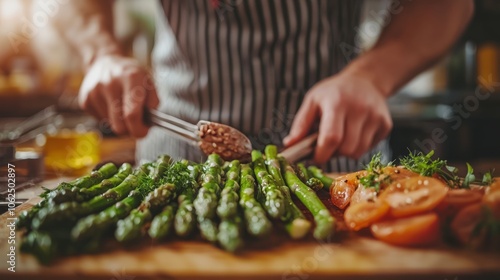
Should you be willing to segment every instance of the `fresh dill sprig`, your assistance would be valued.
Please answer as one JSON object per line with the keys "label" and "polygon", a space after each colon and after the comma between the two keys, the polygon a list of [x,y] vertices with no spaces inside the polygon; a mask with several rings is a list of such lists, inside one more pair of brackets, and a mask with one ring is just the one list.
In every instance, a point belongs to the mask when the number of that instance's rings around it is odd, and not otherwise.
{"label": "fresh dill sprig", "polygon": [[365,168],[368,173],[364,176],[359,178],[359,182],[366,188],[370,187],[375,189],[378,193],[382,183],[387,183],[390,179],[390,177],[383,174],[383,168],[392,165],[392,161],[387,164],[382,163],[382,156],[380,152],[372,156],[372,158]]}
{"label": "fresh dill sprig", "polygon": [[196,183],[192,178],[190,172],[191,172],[185,162],[179,161],[173,161],[169,163],[168,168],[164,170],[162,174],[159,174],[159,178],[156,182],[151,176],[141,176],[139,182],[138,186],[136,189],[141,195],[144,198],[152,191],[158,187],[165,184],[169,183],[175,185],[180,192],[183,188],[190,187],[194,188]]}
{"label": "fresh dill sprig", "polygon": [[466,163],[467,169],[467,174],[462,178],[458,176],[458,168],[448,165],[446,160],[437,159],[433,159],[434,152],[433,150],[426,154],[421,153],[423,152],[414,153],[410,151],[408,156],[402,157],[400,160],[401,165],[410,170],[423,176],[431,176],[438,175],[445,180],[448,185],[453,188],[462,188],[469,189],[471,184],[487,185],[491,184],[492,180],[491,172],[485,173],[481,181],[476,180],[472,166],[468,163]]}

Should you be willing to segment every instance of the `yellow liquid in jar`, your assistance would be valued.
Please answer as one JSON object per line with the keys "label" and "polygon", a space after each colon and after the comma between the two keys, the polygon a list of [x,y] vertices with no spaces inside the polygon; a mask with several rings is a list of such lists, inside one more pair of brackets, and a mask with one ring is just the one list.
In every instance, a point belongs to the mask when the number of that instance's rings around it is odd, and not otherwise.
{"label": "yellow liquid in jar", "polygon": [[94,131],[82,132],[78,132],[71,130],[63,130],[55,134],[46,136],[46,142],[44,147],[45,161],[45,165],[48,170],[54,174],[77,175],[81,175],[90,171],[100,160],[100,154],[99,147],[100,137],[99,133]]}

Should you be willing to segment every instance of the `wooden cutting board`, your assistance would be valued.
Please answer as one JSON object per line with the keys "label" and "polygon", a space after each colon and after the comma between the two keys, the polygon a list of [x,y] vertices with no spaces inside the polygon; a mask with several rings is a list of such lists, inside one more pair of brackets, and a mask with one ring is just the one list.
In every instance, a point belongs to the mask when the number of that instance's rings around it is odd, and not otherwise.
{"label": "wooden cutting board", "polygon": [[[7,220],[7,213],[0,216],[2,226],[0,230],[0,279],[97,279],[118,280],[179,278],[184,279],[252,279],[256,278],[277,279],[330,279],[334,277],[352,279],[365,279],[369,277],[388,279],[419,279],[423,278],[459,280],[464,279],[500,279],[500,254],[472,252],[465,249],[458,249],[442,245],[437,248],[404,248],[391,246],[373,239],[368,233],[349,233],[339,218],[337,235],[327,242],[318,242],[311,237],[298,241],[290,240],[278,224],[270,236],[263,240],[248,240],[244,250],[238,254],[231,254],[198,238],[187,240],[176,239],[160,243],[153,243],[147,240],[126,248],[118,246],[111,241],[102,248],[102,253],[69,257],[61,259],[49,266],[41,266],[34,257],[19,252],[20,233],[16,233],[16,272],[8,271],[7,255],[9,252]],[[38,197],[16,208],[17,214],[37,203]],[[334,209],[325,192],[321,197],[327,206]],[[341,212],[331,211],[336,217],[341,218]],[[52,188],[58,182],[50,182]]]}

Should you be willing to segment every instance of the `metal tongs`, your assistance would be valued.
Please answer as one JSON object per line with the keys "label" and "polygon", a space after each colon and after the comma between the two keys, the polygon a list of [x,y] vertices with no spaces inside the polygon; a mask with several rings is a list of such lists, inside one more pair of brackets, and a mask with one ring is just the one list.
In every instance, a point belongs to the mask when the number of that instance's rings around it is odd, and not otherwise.
{"label": "metal tongs", "polygon": [[20,122],[12,122],[4,126],[0,132],[0,162],[4,162],[15,159],[16,145],[26,142],[47,131],[48,128],[52,126],[59,126],[62,122],[62,117],[57,112],[55,106],[51,106],[42,110],[28,118]]}
{"label": "metal tongs", "polygon": [[[147,123],[152,124],[165,129],[175,134],[182,140],[199,147],[207,155],[213,152],[221,151],[230,152],[225,156],[223,152],[221,155],[225,160],[244,158],[251,154],[252,148],[250,140],[240,131],[230,126],[218,123],[201,120],[196,124],[191,123],[170,115],[164,113],[154,109],[147,109],[145,118]],[[226,137],[225,141],[214,141]],[[218,128],[210,130],[214,125]],[[209,133],[207,135],[207,129]]]}
{"label": "metal tongs", "polygon": [[5,143],[21,143],[31,139],[42,133],[44,133],[49,125],[57,125],[62,122],[62,118],[57,112],[55,106],[51,106],[42,110],[28,118],[19,123],[14,123],[6,125],[2,131],[0,131],[0,142]]}

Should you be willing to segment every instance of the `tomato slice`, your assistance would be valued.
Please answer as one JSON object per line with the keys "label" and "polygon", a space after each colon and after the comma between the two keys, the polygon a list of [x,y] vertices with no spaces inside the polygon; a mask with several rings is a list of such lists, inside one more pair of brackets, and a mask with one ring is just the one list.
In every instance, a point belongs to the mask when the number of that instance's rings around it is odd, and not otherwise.
{"label": "tomato slice", "polygon": [[390,215],[393,217],[405,217],[433,210],[445,197],[449,189],[446,185],[439,180],[431,177],[416,176],[397,181],[392,183],[380,194],[379,199],[384,202],[390,205]]}
{"label": "tomato slice", "polygon": [[332,204],[341,209],[345,209],[348,204],[350,203],[352,195],[357,188],[359,183],[359,178],[365,176],[366,171],[357,171],[359,172],[350,173],[336,178],[330,189],[330,195]]}
{"label": "tomato slice", "polygon": [[462,244],[473,245],[478,245],[483,243],[485,239],[486,235],[485,231],[479,232],[475,235],[473,235],[474,230],[483,219],[483,209],[482,209],[485,205],[482,203],[475,203],[464,208],[457,214],[450,225],[452,233],[457,240]]}
{"label": "tomato slice", "polygon": [[[360,185],[359,179],[367,174],[366,170],[350,173],[336,178],[330,189],[330,194],[332,203],[336,206],[341,209],[345,209],[352,199],[353,195]],[[381,176],[387,177],[387,175],[391,178],[390,182],[392,182],[411,177],[418,176],[418,174],[411,171],[402,167],[388,166],[383,169]],[[361,197],[356,197],[354,203],[367,199]],[[368,195],[373,191],[368,190],[367,193],[362,193]],[[384,189],[388,185],[383,185],[380,189]]]}
{"label": "tomato slice", "polygon": [[495,177],[492,184],[486,188],[486,194],[495,192],[500,191],[500,177]]}
{"label": "tomato slice", "polygon": [[498,184],[498,187],[490,188],[489,187],[483,198],[483,201],[491,210],[495,219],[500,221],[500,184]]}
{"label": "tomato slice", "polygon": [[351,204],[346,210],[344,214],[344,219],[346,224],[349,229],[356,231],[368,227],[375,222],[379,221],[388,213],[389,209],[389,205],[385,203],[380,203],[363,201],[355,204]]}
{"label": "tomato slice", "polygon": [[383,174],[391,176],[390,177],[392,182],[404,179],[411,177],[419,176],[419,174],[400,166],[388,166],[383,169]]}
{"label": "tomato slice", "polygon": [[353,205],[362,202],[375,202],[377,199],[377,191],[373,188],[365,187],[361,185],[355,191],[352,195],[350,203],[350,205]]}
{"label": "tomato slice", "polygon": [[439,217],[434,213],[428,213],[426,214],[375,223],[370,227],[372,234],[378,239],[390,244],[402,246],[422,246],[436,243],[440,238]]}
{"label": "tomato slice", "polygon": [[454,217],[459,211],[469,205],[474,204],[480,202],[483,198],[482,192],[473,190],[463,189],[450,189],[443,200],[435,209],[442,218],[447,219]]}

